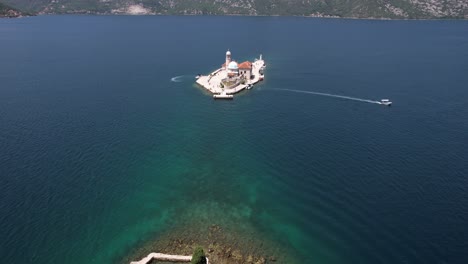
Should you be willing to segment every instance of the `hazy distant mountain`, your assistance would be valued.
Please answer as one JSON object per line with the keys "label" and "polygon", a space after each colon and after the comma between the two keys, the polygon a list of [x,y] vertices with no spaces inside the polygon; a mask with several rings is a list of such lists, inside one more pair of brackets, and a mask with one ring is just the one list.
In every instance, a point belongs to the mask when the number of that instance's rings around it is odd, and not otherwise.
{"label": "hazy distant mountain", "polygon": [[19,9],[45,13],[68,13],[139,14],[197,14],[220,15],[231,14],[254,15],[288,15],[311,16],[325,16],[369,18],[468,18],[468,0],[2,0]]}

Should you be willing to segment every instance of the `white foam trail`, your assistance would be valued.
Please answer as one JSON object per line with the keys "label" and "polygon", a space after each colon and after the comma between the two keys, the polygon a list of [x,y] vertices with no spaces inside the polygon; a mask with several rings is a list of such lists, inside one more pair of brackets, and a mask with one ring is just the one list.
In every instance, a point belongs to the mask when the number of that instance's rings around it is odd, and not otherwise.
{"label": "white foam trail", "polygon": [[183,75],[179,76],[173,77],[171,79],[172,82],[180,82],[183,80],[181,80],[183,76]]}
{"label": "white foam trail", "polygon": [[195,75],[179,75],[181,76],[176,76],[171,78],[171,82],[182,82],[196,78],[195,77]]}
{"label": "white foam trail", "polygon": [[300,90],[289,89],[273,88],[275,90],[280,90],[294,92],[298,93],[302,93],[318,95],[331,97],[340,98],[344,99],[357,101],[370,103],[377,104],[381,104],[381,102],[377,101],[359,98],[351,97],[347,96],[339,95],[324,93],[308,91]]}

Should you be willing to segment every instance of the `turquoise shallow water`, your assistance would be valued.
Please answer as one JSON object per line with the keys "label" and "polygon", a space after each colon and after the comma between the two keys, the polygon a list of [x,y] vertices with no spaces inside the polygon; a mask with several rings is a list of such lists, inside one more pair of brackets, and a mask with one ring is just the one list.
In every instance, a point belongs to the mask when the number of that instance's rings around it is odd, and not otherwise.
{"label": "turquoise shallow water", "polygon": [[[280,254],[293,254],[308,263],[464,263],[466,259],[468,184],[466,177],[468,114],[468,23],[464,21],[380,21],[289,18],[218,17],[39,16],[24,19],[0,20],[0,46],[3,52],[0,62],[0,173],[0,254],[4,262],[15,263],[118,263],[133,251],[172,229],[192,229],[192,225],[215,223],[232,230],[241,238],[263,240],[281,248]],[[265,82],[230,101],[214,101],[202,90],[192,84],[197,73],[207,73],[222,64],[228,47],[237,60],[251,59],[263,53],[268,65]],[[342,95],[373,100],[389,97],[395,104],[390,108],[370,103],[281,90],[290,89]]]}

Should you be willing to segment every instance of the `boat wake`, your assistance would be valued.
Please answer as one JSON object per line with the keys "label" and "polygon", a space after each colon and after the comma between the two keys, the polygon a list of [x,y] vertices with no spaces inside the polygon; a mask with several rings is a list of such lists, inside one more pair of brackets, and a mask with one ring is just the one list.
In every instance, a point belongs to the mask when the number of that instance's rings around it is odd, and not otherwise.
{"label": "boat wake", "polygon": [[182,82],[191,78],[193,79],[195,77],[192,75],[179,75],[181,76],[176,76],[171,78],[170,81],[173,82]]}
{"label": "boat wake", "polygon": [[171,82],[182,82],[182,80],[183,74],[182,76],[178,76],[174,77],[171,78]]}
{"label": "boat wake", "polygon": [[347,96],[339,95],[324,93],[310,91],[298,90],[290,89],[272,88],[275,90],[279,90],[292,92],[299,93],[311,94],[323,96],[338,98],[350,100],[363,102],[377,104],[382,104],[382,103],[378,101],[365,99],[352,97]]}

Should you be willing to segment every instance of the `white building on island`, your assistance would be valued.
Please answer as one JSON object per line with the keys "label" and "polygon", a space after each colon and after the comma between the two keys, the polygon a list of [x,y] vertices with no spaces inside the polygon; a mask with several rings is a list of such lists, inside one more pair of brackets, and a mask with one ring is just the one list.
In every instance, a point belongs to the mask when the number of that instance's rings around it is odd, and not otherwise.
{"label": "white building on island", "polygon": [[255,62],[246,61],[239,63],[232,59],[232,55],[230,50],[227,50],[225,57],[225,61],[221,66],[221,67],[210,74],[206,76],[199,75],[196,82],[214,94],[214,98],[227,98],[231,99],[232,95],[245,89],[249,89],[256,83],[263,80],[263,70],[266,66],[260,54],[260,59],[255,59]]}
{"label": "white building on island", "polygon": [[229,50],[226,52],[226,56],[225,63],[221,66],[226,70],[227,74],[227,77],[245,77],[246,80],[250,80],[252,76],[252,64],[250,61],[246,61],[239,64],[231,59],[231,53]]}

